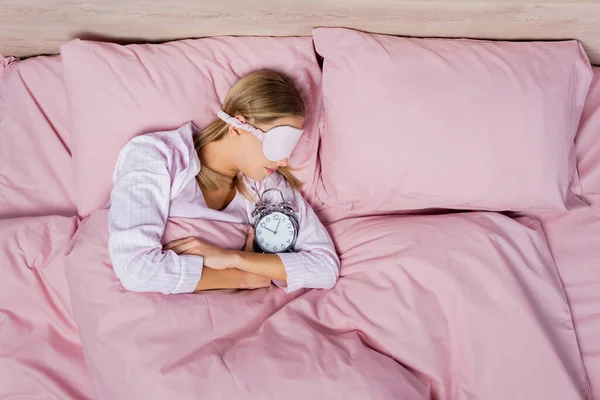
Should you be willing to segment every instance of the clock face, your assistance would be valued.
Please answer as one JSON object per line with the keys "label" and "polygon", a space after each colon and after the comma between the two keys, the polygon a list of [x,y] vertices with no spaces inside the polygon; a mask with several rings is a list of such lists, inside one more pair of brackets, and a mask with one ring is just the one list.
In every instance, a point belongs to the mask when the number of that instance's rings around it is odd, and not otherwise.
{"label": "clock face", "polygon": [[255,236],[257,244],[265,251],[273,253],[286,251],[293,246],[296,237],[297,229],[296,223],[288,215],[278,212],[273,212],[261,218],[257,223],[255,227]]}

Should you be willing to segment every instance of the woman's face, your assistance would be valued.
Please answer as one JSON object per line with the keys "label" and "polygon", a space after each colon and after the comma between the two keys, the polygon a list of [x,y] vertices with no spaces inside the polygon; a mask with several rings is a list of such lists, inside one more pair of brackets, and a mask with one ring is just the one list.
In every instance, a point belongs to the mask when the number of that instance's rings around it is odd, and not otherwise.
{"label": "woman's face", "polygon": [[[267,159],[262,150],[262,141],[250,132],[240,131],[244,133],[239,137],[241,148],[238,167],[243,174],[256,181],[262,181],[269,175],[277,171],[278,167],[284,167],[288,165],[288,159],[273,161]],[[301,130],[304,122],[304,117],[283,117],[273,121],[268,124],[263,124],[255,123],[254,126],[266,132],[277,126],[285,125],[294,127]]]}

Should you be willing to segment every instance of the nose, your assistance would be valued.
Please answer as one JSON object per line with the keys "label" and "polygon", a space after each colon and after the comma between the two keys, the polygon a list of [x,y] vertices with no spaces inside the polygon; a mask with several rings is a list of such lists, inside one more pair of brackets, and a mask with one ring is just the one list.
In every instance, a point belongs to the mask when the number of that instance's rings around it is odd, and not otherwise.
{"label": "nose", "polygon": [[287,158],[282,160],[281,160],[277,162],[277,165],[280,167],[287,167],[288,165],[288,163],[289,159]]}

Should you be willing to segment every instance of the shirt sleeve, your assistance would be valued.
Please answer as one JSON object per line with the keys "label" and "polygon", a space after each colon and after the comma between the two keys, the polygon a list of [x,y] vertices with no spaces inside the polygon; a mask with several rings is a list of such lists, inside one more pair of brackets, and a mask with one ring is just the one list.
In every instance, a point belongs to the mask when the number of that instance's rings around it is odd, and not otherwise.
{"label": "shirt sleeve", "polygon": [[114,185],[111,195],[110,208],[108,216],[109,230],[109,253],[116,274],[126,289],[138,292],[160,292],[166,294],[189,293],[193,292],[202,276],[203,258],[199,256],[186,255],[180,256],[171,250],[163,251],[161,242],[168,216],[171,194],[173,156],[179,156],[174,149],[158,137],[143,135],[133,139],[124,147],[119,156],[113,177]]}
{"label": "shirt sleeve", "polygon": [[317,288],[328,289],[334,286],[339,276],[340,262],[335,250],[333,242],[329,234],[311,207],[299,192],[288,188],[284,193],[288,196],[292,196],[291,203],[295,206],[299,229],[294,253],[277,253],[284,265],[287,276],[287,282],[274,280],[275,284],[289,293],[302,288]]}

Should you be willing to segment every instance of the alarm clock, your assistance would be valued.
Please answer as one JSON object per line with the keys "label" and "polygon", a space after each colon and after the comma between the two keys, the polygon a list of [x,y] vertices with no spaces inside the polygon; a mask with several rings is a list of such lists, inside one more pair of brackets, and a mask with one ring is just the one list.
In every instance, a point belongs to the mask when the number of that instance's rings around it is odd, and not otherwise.
{"label": "alarm clock", "polygon": [[[280,189],[272,188],[263,192],[252,214],[256,219],[254,226],[255,235],[254,248],[255,252],[268,253],[275,253],[292,252],[297,239],[299,227],[298,222],[295,216],[295,210],[290,202],[286,201]],[[270,203],[264,200],[266,194],[272,191],[279,192],[281,199],[281,203]]]}

